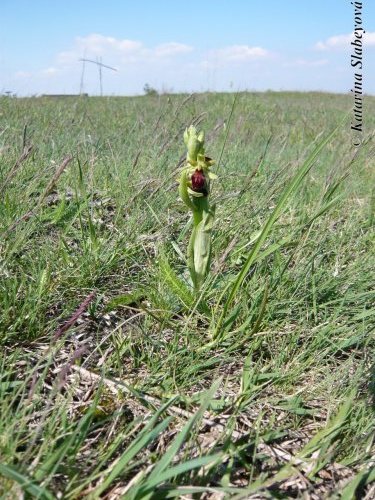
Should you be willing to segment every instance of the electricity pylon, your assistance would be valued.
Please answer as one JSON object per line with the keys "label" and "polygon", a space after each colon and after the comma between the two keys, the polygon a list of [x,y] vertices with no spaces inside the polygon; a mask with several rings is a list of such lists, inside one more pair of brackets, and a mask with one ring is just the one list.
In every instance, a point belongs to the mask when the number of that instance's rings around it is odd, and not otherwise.
{"label": "electricity pylon", "polygon": [[105,68],[113,71],[117,71],[117,69],[113,67],[103,64],[101,58],[97,58],[96,60],[97,61],[89,59],[83,58],[79,60],[83,63],[81,79],[80,93],[82,94],[83,92],[83,83],[84,75],[85,63],[87,62],[92,63],[97,65],[99,72],[99,73],[100,95],[103,96],[103,84],[102,69]]}

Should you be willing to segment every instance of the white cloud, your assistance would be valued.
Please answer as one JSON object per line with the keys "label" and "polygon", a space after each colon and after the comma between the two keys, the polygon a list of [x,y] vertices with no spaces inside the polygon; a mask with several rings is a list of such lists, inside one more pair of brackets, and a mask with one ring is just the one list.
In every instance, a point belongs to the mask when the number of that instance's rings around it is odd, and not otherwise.
{"label": "white cloud", "polygon": [[328,64],[328,59],[309,60],[303,59],[296,59],[298,60],[291,61],[283,64],[284,67],[319,67]]}
{"label": "white cloud", "polygon": [[57,74],[59,70],[55,67],[51,67],[44,69],[41,73],[46,76],[53,76]]}
{"label": "white cloud", "polygon": [[364,45],[367,46],[375,46],[375,32],[365,32],[363,36],[364,38]]}
{"label": "white cloud", "polygon": [[353,34],[349,34],[347,35],[339,35],[330,37],[325,41],[324,42],[320,41],[315,44],[315,48],[318,50],[322,50],[322,51],[330,49],[340,48],[349,46],[350,43],[353,37]]}
{"label": "white cloud", "polygon": [[191,46],[184,44],[173,42],[167,43],[156,46],[154,50],[152,51],[156,57],[161,57],[177,55],[191,52],[194,49]]}
{"label": "white cloud", "polygon": [[32,73],[27,71],[24,71],[20,70],[22,71],[18,71],[14,74],[15,78],[19,79],[28,78],[32,76]]}
{"label": "white cloud", "polygon": [[[337,78],[337,68],[342,63],[332,64],[332,49],[342,47],[349,42],[351,35],[337,35],[319,43],[326,52],[292,54],[270,51],[263,46],[257,46],[238,43],[206,50],[202,47],[194,47],[174,40],[151,45],[141,41],[102,35],[95,33],[74,38],[65,51],[58,54],[43,67],[39,68],[27,67],[27,71],[12,72],[5,85],[20,94],[47,93],[77,93],[82,90],[91,94],[99,94],[101,89],[97,68],[92,64],[88,64],[83,68],[79,60],[83,57],[94,61],[101,57],[104,64],[117,68],[117,72],[103,71],[102,82],[104,94],[128,95],[141,93],[146,82],[158,90],[165,88],[186,92],[207,90],[252,89],[260,90],[271,89],[298,89],[303,90],[314,89],[347,92],[350,75],[350,65],[343,63],[346,73],[346,78]],[[375,33],[369,33],[366,44],[375,45]],[[373,82],[368,91],[373,92]]]}
{"label": "white cloud", "polygon": [[[140,92],[146,82],[157,88],[171,87],[169,81],[187,83],[187,66],[192,62],[189,56],[194,50],[193,46],[173,41],[151,45],[147,45],[137,40],[124,39],[93,33],[86,36],[79,36],[73,39],[70,48],[57,54],[49,67],[42,68],[34,72],[32,84],[43,92],[51,88],[53,93],[75,92],[77,88],[92,93],[97,93],[99,88],[98,81],[98,73],[94,65],[88,64],[83,68],[80,60],[84,58],[93,61],[101,59],[104,64],[117,69],[116,73],[103,72],[104,92],[133,93]],[[59,75],[58,79],[53,77]]]}
{"label": "white cloud", "polygon": [[199,66],[204,70],[210,70],[208,69],[216,70],[220,68],[237,67],[241,64],[248,63],[257,63],[266,59],[272,55],[269,51],[261,47],[245,45],[231,45],[218,49],[209,51],[199,63]]}
{"label": "white cloud", "polygon": [[152,59],[167,58],[188,53],[192,51],[193,47],[182,43],[172,42],[161,44],[154,47],[145,47],[142,42],[134,40],[116,38],[99,34],[91,34],[85,37],[76,37],[72,49],[60,53],[57,59],[59,64],[65,65],[69,65],[78,60],[84,56],[89,58],[102,57],[109,57],[114,63],[129,62],[133,63]]}
{"label": "white cloud", "polygon": [[215,57],[223,61],[246,61],[257,60],[266,57],[270,55],[268,51],[261,47],[254,47],[246,45],[232,45],[212,52],[211,56]]}
{"label": "white cloud", "polygon": [[[350,46],[351,41],[353,41],[355,37],[354,32],[352,33],[339,35],[330,37],[324,41],[320,41],[315,44],[315,49],[322,51],[328,50],[339,49],[345,48]],[[363,34],[363,41],[365,46],[375,46],[375,32],[367,32]]]}

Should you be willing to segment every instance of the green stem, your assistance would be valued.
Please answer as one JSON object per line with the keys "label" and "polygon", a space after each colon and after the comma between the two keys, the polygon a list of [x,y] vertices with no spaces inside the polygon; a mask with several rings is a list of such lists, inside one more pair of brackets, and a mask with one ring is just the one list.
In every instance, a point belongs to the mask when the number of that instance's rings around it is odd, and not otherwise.
{"label": "green stem", "polygon": [[210,219],[212,220],[210,212],[209,200],[207,196],[193,198],[192,202],[194,206],[193,215],[193,229],[188,248],[188,265],[194,286],[195,292],[199,292],[200,287],[208,270],[209,264],[209,258],[211,251],[210,233],[211,231],[207,226],[207,224],[211,225]]}
{"label": "green stem", "polygon": [[198,197],[193,199],[193,204],[195,208],[193,212],[193,216],[194,226],[196,226],[202,221],[203,217],[203,213],[209,211],[209,205],[208,198],[209,197],[206,196],[202,197]]}

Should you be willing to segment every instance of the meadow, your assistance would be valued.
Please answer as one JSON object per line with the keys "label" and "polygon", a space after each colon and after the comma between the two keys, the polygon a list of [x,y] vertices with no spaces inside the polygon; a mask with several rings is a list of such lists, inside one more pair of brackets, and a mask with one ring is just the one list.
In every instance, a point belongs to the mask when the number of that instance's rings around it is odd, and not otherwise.
{"label": "meadow", "polygon": [[[238,94],[163,95],[134,97],[0,98],[0,498],[124,498],[128,499],[185,498],[371,498],[375,497],[374,392],[375,260],[374,243],[375,97],[365,97],[363,144],[355,150],[350,129],[351,96],[318,93],[246,92]],[[191,225],[190,216],[178,196],[177,180],[186,155],[182,132],[191,124],[206,131],[206,153],[216,160],[212,197],[216,204],[211,271],[199,293],[193,293],[186,266],[186,248]]]}

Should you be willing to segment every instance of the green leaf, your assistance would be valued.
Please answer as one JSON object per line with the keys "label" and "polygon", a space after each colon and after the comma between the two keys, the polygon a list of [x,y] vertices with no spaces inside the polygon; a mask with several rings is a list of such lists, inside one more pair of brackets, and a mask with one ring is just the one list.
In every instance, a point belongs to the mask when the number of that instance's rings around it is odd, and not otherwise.
{"label": "green leaf", "polygon": [[342,491],[340,496],[341,500],[352,500],[360,497],[361,493],[363,493],[362,489],[368,484],[374,483],[375,479],[375,469],[370,470],[365,470],[361,471],[346,485]]}
{"label": "green leaf", "polygon": [[139,290],[139,291],[132,292],[121,295],[115,297],[106,305],[105,310],[108,311],[115,309],[120,306],[128,306],[132,304],[136,304],[139,303],[144,296],[144,292],[143,292]]}
{"label": "green leaf", "polygon": [[257,257],[263,244],[270,232],[274,224],[283,211],[312,167],[319,154],[336,133],[339,127],[336,127],[330,134],[319,143],[311,154],[292,178],[289,183],[285,188],[276,206],[266,222],[260,234],[250,252],[242,268],[233,283],[229,283],[223,292],[219,300],[219,304],[223,298],[227,296],[224,306],[213,333],[213,338],[216,339],[222,336],[221,327],[229,309],[233,302],[237,293],[250,269]]}
{"label": "green leaf", "polygon": [[178,276],[171,266],[166,255],[161,253],[159,261],[160,268],[162,275],[162,277],[165,281],[171,292],[182,302],[184,306],[190,308],[194,302],[194,298],[191,291],[188,287]]}
{"label": "green leaf", "polygon": [[196,235],[197,226],[193,226],[191,236],[189,240],[187,252],[187,264],[194,288],[197,289],[197,277],[195,272],[194,259],[194,247]]}
{"label": "green leaf", "polygon": [[213,383],[211,387],[204,396],[199,410],[193,415],[185,425],[161,459],[156,465],[148,478],[152,479],[158,476],[171,462],[188,437],[193,427],[202,417],[209,405],[214,395],[218,389],[221,383],[221,378]]}
{"label": "green leaf", "polygon": [[199,289],[203,283],[209,269],[211,254],[211,235],[213,226],[214,216],[213,209],[207,212],[203,212],[203,216],[202,220],[198,225],[195,232],[193,253],[194,255],[194,266],[197,288]]}
{"label": "green leaf", "polygon": [[331,444],[333,440],[337,438],[346,423],[353,406],[353,402],[355,395],[355,391],[352,391],[346,398],[343,404],[340,408],[337,414],[327,425],[327,426],[317,433],[305,446],[299,453],[297,457],[305,458],[311,455],[315,451],[320,449],[324,443]]}
{"label": "green leaf", "polygon": [[222,379],[220,378],[214,382],[209,390],[205,394],[202,399],[201,405],[197,412],[193,415],[178,434],[170,446],[159,461],[155,466],[143,485],[137,493],[135,497],[140,499],[151,498],[145,494],[151,494],[155,487],[164,481],[184,472],[201,466],[216,460],[217,456],[202,457],[168,468],[170,464],[188,438],[194,426],[200,421],[211,402],[214,395],[220,386]]}
{"label": "green leaf", "polygon": [[152,493],[156,487],[166,481],[194,469],[203,467],[203,466],[217,462],[222,458],[222,453],[216,453],[216,454],[199,457],[179,464],[170,468],[156,476],[151,480],[146,482],[147,488],[141,490],[140,494],[135,497],[137,500],[144,499],[153,498],[150,496],[145,496],[146,492],[149,493],[151,489]]}
{"label": "green leaf", "polygon": [[114,464],[109,466],[108,470],[108,474],[103,482],[95,492],[95,496],[99,497],[101,493],[105,491],[118,476],[129,468],[131,460],[141,451],[147,447],[157,436],[167,428],[173,417],[167,417],[155,426],[155,424],[162,413],[172,404],[174,400],[170,400],[161,408],[155,413],[146,426],[129,446],[118,460],[116,459]]}
{"label": "green leaf", "polygon": [[184,169],[181,173],[179,187],[179,194],[183,202],[193,211],[195,211],[195,207],[190,199],[188,192],[188,186],[187,169]]}
{"label": "green leaf", "polygon": [[3,464],[0,463],[0,474],[9,479],[19,484],[19,485],[24,492],[29,494],[41,500],[53,500],[54,496],[50,492],[44,488],[34,483],[26,476],[17,471],[16,469],[9,465]]}

